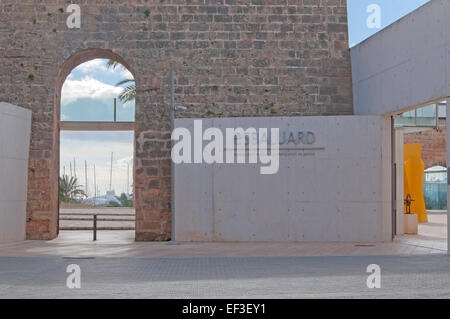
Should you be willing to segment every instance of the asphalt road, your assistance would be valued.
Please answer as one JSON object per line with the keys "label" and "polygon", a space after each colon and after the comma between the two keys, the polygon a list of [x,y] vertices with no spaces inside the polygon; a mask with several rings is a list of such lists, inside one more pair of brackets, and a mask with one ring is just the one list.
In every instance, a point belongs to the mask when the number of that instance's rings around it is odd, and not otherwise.
{"label": "asphalt road", "polygon": [[[211,258],[93,259],[77,259],[38,257],[34,258],[14,257],[0,257],[0,298],[450,298],[450,255],[410,256],[293,257]],[[366,271],[369,264],[378,264],[381,270],[381,288],[368,289],[366,282],[369,275]],[[81,288],[69,289],[66,284],[67,277],[72,274],[66,272],[67,265],[78,264],[81,270],[80,280]]]}

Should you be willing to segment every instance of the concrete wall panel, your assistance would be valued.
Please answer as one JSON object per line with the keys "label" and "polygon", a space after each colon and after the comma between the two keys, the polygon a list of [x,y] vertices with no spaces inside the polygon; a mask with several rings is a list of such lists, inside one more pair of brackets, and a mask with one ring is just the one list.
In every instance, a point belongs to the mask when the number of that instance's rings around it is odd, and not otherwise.
{"label": "concrete wall panel", "polygon": [[26,220],[27,179],[28,175],[28,157],[30,140],[31,118],[31,111],[6,103],[0,102],[0,243],[25,240]]}
{"label": "concrete wall panel", "polygon": [[[386,241],[391,239],[391,202],[389,165],[390,161],[390,145],[387,138],[390,134],[390,121],[378,116],[344,116],[340,117],[300,117],[203,119],[203,130],[211,126],[220,127],[225,133],[225,127],[260,128],[279,127],[281,133],[286,132],[310,131],[315,133],[316,141],[313,145],[298,145],[292,144],[280,146],[280,169],[276,175],[260,175],[260,164],[180,164],[175,167],[175,211],[176,239],[182,241],[275,241],[286,242],[309,241],[359,241],[363,242]],[[187,127],[192,131],[192,120],[180,119],[176,121],[176,127]],[[316,151],[289,151],[285,148],[311,147],[321,149]]]}

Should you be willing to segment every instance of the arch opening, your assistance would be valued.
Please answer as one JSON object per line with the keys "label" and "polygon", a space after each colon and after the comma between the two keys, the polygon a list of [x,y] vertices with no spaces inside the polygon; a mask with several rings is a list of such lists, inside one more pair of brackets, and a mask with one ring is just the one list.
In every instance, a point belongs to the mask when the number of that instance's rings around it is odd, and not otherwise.
{"label": "arch opening", "polygon": [[78,52],[65,61],[59,72],[55,101],[56,120],[55,153],[55,168],[58,216],[56,226],[58,235],[64,230],[64,236],[92,236],[94,225],[94,215],[97,215],[97,223],[98,231],[114,231],[116,234],[107,233],[104,238],[117,238],[117,230],[121,232],[120,236],[129,240],[134,240],[136,222],[134,205],[135,139],[135,130],[134,125],[136,113],[135,101],[136,95],[136,84],[134,74],[128,63],[123,58],[109,50],[97,49],[91,49]]}

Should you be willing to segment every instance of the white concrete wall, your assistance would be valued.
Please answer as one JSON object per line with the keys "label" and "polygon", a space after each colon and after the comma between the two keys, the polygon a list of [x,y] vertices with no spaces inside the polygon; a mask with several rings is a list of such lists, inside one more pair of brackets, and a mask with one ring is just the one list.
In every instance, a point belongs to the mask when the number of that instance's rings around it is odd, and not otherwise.
{"label": "white concrete wall", "polygon": [[433,0],[351,49],[352,69],[355,115],[383,115],[397,113],[432,102],[441,100],[450,95],[450,0]]}
{"label": "white concrete wall", "polygon": [[26,109],[2,102],[0,102],[0,243],[25,240],[26,220],[27,179],[28,173],[28,159],[30,140],[31,118],[31,111]]}
{"label": "white concrete wall", "polygon": [[[222,128],[247,127],[279,127],[281,131],[310,131],[315,133],[316,141],[311,147],[324,148],[309,156],[298,155],[301,151],[283,151],[284,145],[280,150],[280,171],[275,175],[261,175],[259,170],[260,164],[178,164],[175,168],[175,227],[176,241],[260,241],[297,242],[308,241],[369,242],[390,241],[392,234],[391,180],[390,173],[391,158],[390,149],[390,121],[376,116],[343,116],[337,117],[232,118],[203,119],[203,129],[213,126]],[[189,128],[192,133],[193,119],[178,119],[175,126]]]}
{"label": "white concrete wall", "polygon": [[396,219],[396,235],[403,235],[404,233],[404,176],[404,132],[402,128],[398,129],[395,129],[395,148],[396,178],[396,210],[397,214]]}

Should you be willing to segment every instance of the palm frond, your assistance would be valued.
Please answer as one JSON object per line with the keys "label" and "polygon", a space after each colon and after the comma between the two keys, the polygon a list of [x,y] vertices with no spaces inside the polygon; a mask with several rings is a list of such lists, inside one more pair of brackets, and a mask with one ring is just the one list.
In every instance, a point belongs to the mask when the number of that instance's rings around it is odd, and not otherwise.
{"label": "palm frond", "polygon": [[121,66],[123,66],[118,62],[114,60],[110,59],[109,59],[107,63],[107,67],[110,68],[114,69],[113,70],[118,67]]}
{"label": "palm frond", "polygon": [[123,90],[118,97],[121,102],[124,103],[134,100],[136,95],[136,86],[133,84],[123,89]]}
{"label": "palm frond", "polygon": [[[125,78],[117,83],[116,86],[121,86],[125,84],[131,84],[123,89],[123,90],[119,95],[118,97],[121,102],[124,103],[134,100],[135,100],[136,94],[136,89],[135,80],[131,78]],[[117,67],[124,67],[123,65],[116,61],[111,59],[109,59],[107,63],[107,67],[110,68],[114,69]]]}
{"label": "palm frond", "polygon": [[71,202],[76,201],[81,198],[83,197],[87,197],[87,196],[83,189],[79,188],[82,186],[78,184],[78,181],[76,177],[70,177],[70,179],[68,175],[64,175],[60,177],[59,178],[59,195],[60,201],[65,202]]}

